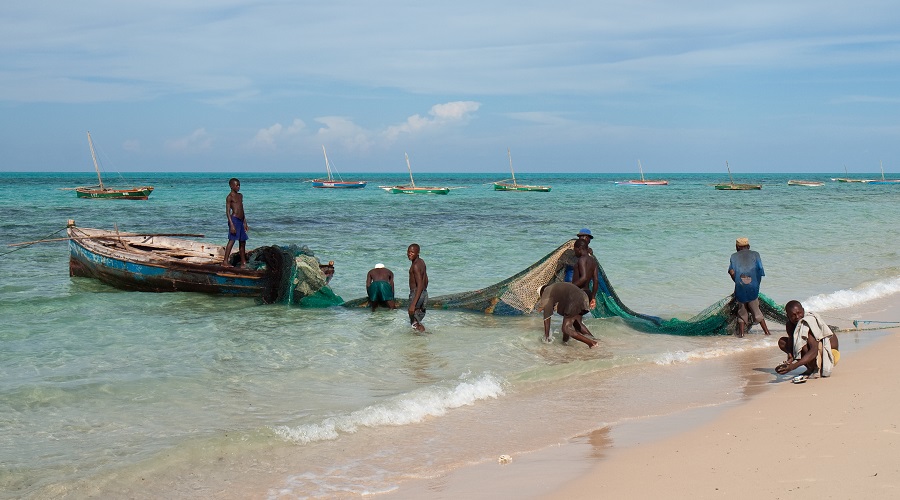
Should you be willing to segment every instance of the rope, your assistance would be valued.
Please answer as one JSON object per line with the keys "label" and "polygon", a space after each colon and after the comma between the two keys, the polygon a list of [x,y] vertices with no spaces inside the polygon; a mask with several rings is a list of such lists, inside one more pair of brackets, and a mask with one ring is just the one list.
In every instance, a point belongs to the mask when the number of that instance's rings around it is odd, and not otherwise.
{"label": "rope", "polygon": [[895,328],[900,328],[900,323],[892,326],[877,327],[863,328],[849,328],[833,329],[834,332],[847,332],[868,331],[875,331],[888,329]]}
{"label": "rope", "polygon": [[41,240],[45,240],[60,233],[68,228],[64,227],[52,233],[51,233],[44,237],[39,240],[20,246],[19,247],[4,253],[0,253],[0,257],[8,255],[12,253],[42,242]]}

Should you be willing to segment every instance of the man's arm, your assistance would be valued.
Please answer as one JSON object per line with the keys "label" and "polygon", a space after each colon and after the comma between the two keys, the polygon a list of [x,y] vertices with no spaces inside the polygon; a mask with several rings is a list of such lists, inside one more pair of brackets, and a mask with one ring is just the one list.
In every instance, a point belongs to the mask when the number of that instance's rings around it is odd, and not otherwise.
{"label": "man's arm", "polygon": [[807,350],[799,359],[789,363],[777,367],[776,371],[781,374],[787,373],[797,368],[810,364],[810,363],[818,357],[819,344],[812,333],[809,333],[807,340]]}

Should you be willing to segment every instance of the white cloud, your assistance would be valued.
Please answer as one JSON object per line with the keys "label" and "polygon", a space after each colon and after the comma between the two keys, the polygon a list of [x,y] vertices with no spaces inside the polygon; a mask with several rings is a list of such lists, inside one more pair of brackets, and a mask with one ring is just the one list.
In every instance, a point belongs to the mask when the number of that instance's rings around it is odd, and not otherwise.
{"label": "white cloud", "polygon": [[479,109],[480,103],[472,101],[457,101],[432,106],[429,112],[431,118],[423,117],[418,114],[410,116],[405,122],[399,125],[390,126],[385,130],[384,135],[388,140],[393,141],[403,134],[413,134],[431,131],[448,126],[467,122],[473,113]]}
{"label": "white cloud", "polygon": [[186,137],[166,141],[165,146],[167,150],[178,152],[190,152],[207,151],[211,149],[214,139],[206,132],[205,128],[198,128]]}
{"label": "white cloud", "polygon": [[290,137],[297,136],[306,130],[306,124],[300,119],[295,119],[288,127],[284,127],[281,123],[276,123],[266,128],[260,129],[250,141],[249,147],[253,149],[272,150],[277,149],[276,141],[286,137]]}

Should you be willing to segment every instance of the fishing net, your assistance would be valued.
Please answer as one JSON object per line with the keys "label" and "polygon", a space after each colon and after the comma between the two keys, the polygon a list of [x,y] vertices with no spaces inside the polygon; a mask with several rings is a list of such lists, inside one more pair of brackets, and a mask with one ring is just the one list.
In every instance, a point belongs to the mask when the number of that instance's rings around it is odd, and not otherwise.
{"label": "fishing net", "polygon": [[307,246],[289,245],[291,246],[266,246],[255,249],[247,254],[248,267],[255,269],[266,268],[267,284],[260,298],[264,303],[271,304],[277,303],[310,307],[329,307],[343,304],[343,299],[335,294],[327,285],[327,278],[318,260]]}
{"label": "fishing net", "polygon": [[[544,285],[565,280],[566,274],[575,265],[574,240],[570,240],[529,267],[508,279],[479,290],[439,296],[429,298],[428,307],[435,309],[459,309],[498,315],[519,315],[533,313],[540,299],[539,291]],[[736,303],[733,296],[725,297],[688,320],[666,319],[633,311],[622,302],[611,285],[602,267],[598,263],[600,279],[595,307],[591,312],[595,318],[619,318],[632,328],[641,332],[691,336],[728,334],[736,330]],[[760,294],[760,308],[766,319],[781,323],[785,323],[786,317],[783,308],[767,297]],[[346,302],[345,307],[364,307],[367,303],[364,298]],[[397,301],[403,308],[405,301],[401,299]]]}

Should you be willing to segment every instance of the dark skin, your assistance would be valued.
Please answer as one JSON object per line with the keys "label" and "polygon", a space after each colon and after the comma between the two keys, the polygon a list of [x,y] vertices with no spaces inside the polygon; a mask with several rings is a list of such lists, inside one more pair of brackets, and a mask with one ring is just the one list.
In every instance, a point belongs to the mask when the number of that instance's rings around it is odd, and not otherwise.
{"label": "dark skin", "polygon": [[416,329],[421,332],[425,332],[425,326],[415,320],[414,314],[416,309],[415,307],[421,297],[422,292],[427,289],[428,283],[427,271],[425,262],[419,257],[420,249],[419,244],[411,244],[407,250],[407,256],[411,263],[409,270],[409,284],[410,290],[416,290],[415,295],[410,301],[408,312],[411,324],[416,325]]}
{"label": "dark skin", "polygon": [[[780,338],[778,344],[780,349],[788,355],[787,360],[776,368],[776,373],[785,374],[802,366],[807,368],[802,375],[812,375],[818,371],[817,359],[819,352],[819,342],[810,334],[807,340],[807,345],[801,349],[801,357],[795,361],[793,357],[793,333],[797,325],[805,315],[805,310],[799,302],[793,301],[786,306],[787,321],[786,326],[787,336]],[[838,338],[836,334],[830,338],[832,349],[839,350]]]}
{"label": "dark skin", "polygon": [[596,308],[596,296],[598,292],[599,284],[599,269],[595,258],[589,254],[589,247],[576,243],[574,250],[577,260],[574,269],[572,283],[586,292],[590,300],[590,309]]}
{"label": "dark skin", "polygon": [[593,250],[589,247],[589,245],[592,239],[592,235],[580,234],[576,236],[577,239],[585,241],[585,242],[588,246],[588,252],[591,256],[592,255],[594,254]]}
{"label": "dark skin", "polygon": [[[240,192],[240,181],[233,179],[230,182],[231,191],[226,198],[226,216],[229,226],[229,230],[231,234],[236,234],[236,229],[232,220],[232,216],[237,217],[243,221],[244,231],[249,231],[249,227],[246,220],[243,204],[243,196]],[[247,262],[246,255],[246,241],[239,241],[239,251],[241,267],[245,267]],[[225,253],[223,265],[230,267],[229,257],[234,244],[234,240],[229,240],[225,249]]]}
{"label": "dark skin", "polygon": [[[367,290],[372,283],[376,281],[385,281],[390,283],[392,294],[394,291],[394,275],[388,268],[373,268],[368,272],[366,280],[366,288]],[[395,309],[396,305],[395,301],[387,301],[380,303],[370,303],[372,311],[375,311],[378,305],[386,306],[390,309]]]}
{"label": "dark skin", "polygon": [[[589,311],[583,311],[581,315],[577,315],[564,316],[561,331],[563,335],[563,342],[567,342],[570,337],[585,343],[590,348],[595,347],[598,343],[581,320],[581,316]],[[543,310],[544,320],[544,339],[549,342],[550,338],[550,327],[551,317],[554,311],[555,304],[548,301],[544,306]],[[582,334],[584,331],[589,337]]]}
{"label": "dark skin", "polygon": [[[770,332],[765,321],[765,319],[761,317],[759,320],[760,325],[763,330],[765,335],[770,335]],[[745,333],[745,327],[744,322],[738,321],[739,329],[738,337],[743,337]],[[739,251],[743,249],[748,249],[751,247],[748,245],[736,245],[736,251]],[[734,282],[736,278],[734,269],[729,269],[728,272]]]}

